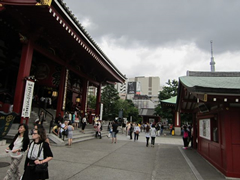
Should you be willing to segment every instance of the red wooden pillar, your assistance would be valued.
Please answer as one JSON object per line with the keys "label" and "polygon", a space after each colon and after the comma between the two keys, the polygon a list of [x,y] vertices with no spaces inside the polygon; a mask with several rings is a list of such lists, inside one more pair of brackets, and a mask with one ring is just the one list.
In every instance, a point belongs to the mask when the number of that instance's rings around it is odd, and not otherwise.
{"label": "red wooden pillar", "polygon": [[88,82],[85,78],[85,80],[83,82],[82,96],[81,103],[81,107],[82,117],[84,117],[86,112],[86,108],[87,96]]}
{"label": "red wooden pillar", "polygon": [[101,96],[101,83],[97,88],[97,92],[96,107],[95,112],[96,116],[99,116],[100,114],[100,110]]}
{"label": "red wooden pillar", "polygon": [[[21,115],[21,112],[23,103],[23,99],[25,88],[25,83],[26,85],[25,78],[28,77],[30,75],[30,71],[31,67],[33,52],[33,44],[31,40],[30,40],[25,44],[23,44],[21,57],[18,74],[16,86],[15,91],[14,102],[13,111]],[[21,118],[21,122],[19,123],[23,123],[23,118]]]}
{"label": "red wooden pillar", "polygon": [[193,136],[192,138],[193,144],[193,148],[197,149],[197,144],[196,140],[198,137],[197,138],[198,134],[197,131],[197,126],[196,113],[193,113],[193,118],[192,116],[193,120],[192,126],[193,128],[193,134],[192,132]]}
{"label": "red wooden pillar", "polygon": [[64,91],[65,87],[66,75],[66,68],[63,66],[62,68],[60,80],[58,96],[57,105],[56,117],[58,116],[58,112],[59,114],[60,112],[62,117],[64,113],[63,105]]}

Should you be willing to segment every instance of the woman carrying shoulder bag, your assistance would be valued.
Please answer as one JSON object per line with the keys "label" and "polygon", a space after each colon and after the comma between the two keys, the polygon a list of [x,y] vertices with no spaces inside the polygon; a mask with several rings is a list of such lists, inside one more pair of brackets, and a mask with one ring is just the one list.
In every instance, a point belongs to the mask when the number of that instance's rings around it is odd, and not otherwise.
{"label": "woman carrying shoulder bag", "polygon": [[6,175],[3,180],[14,179],[20,179],[21,177],[19,170],[19,164],[20,164],[23,157],[23,152],[26,151],[29,143],[28,130],[28,126],[25,124],[20,124],[18,128],[18,132],[15,136],[12,142],[9,146],[5,151],[11,155],[11,162],[9,170],[8,170]]}
{"label": "woman carrying shoulder bag", "polygon": [[[46,137],[46,135],[43,129],[41,128],[37,129],[39,130],[34,129],[33,132],[32,137],[33,141],[29,144],[29,147],[28,152],[26,158],[24,170],[25,170],[22,180],[34,180],[49,179],[48,168],[48,163],[53,157],[53,155],[48,143],[46,141],[45,143]],[[44,169],[41,171],[37,171],[39,165],[41,166],[45,164],[46,165]]]}

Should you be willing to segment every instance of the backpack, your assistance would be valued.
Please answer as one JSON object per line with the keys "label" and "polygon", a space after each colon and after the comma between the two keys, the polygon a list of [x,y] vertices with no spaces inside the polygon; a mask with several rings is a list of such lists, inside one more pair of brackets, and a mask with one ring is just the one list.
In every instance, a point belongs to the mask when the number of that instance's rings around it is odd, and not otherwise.
{"label": "backpack", "polygon": [[186,138],[188,138],[188,131],[184,131],[183,137]]}

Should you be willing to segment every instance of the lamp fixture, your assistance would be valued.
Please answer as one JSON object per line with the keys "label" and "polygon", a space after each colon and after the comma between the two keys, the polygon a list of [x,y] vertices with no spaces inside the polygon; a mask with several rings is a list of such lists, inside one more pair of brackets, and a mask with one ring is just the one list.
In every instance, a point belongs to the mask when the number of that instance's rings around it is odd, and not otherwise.
{"label": "lamp fixture", "polygon": [[81,100],[80,97],[77,97],[76,100],[77,103],[80,103]]}
{"label": "lamp fixture", "polygon": [[53,91],[52,93],[52,97],[57,97],[58,96],[58,92],[57,91]]}

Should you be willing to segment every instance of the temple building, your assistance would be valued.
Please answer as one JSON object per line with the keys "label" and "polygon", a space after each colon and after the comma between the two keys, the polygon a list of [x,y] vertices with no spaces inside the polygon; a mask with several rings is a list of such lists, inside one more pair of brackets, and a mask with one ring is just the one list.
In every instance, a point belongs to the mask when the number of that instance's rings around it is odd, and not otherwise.
{"label": "temple building", "polygon": [[56,110],[56,114],[63,114],[67,111],[79,110],[79,115],[84,116],[87,112],[87,90],[89,86],[97,88],[97,99],[96,103],[95,114],[99,117],[101,102],[101,87],[106,84],[118,82],[123,83],[126,79],[108,58],[85,30],[62,0],[0,0],[0,99],[0,111],[8,112],[13,111],[20,115],[20,121],[28,123],[28,120],[32,105],[40,106],[44,109],[50,107]]}
{"label": "temple building", "polygon": [[[240,72],[199,72],[189,71],[186,76],[180,77],[179,80],[178,95],[176,105],[176,114],[185,113],[192,113],[193,139],[193,147],[205,158],[221,172],[227,177],[240,178],[240,158],[239,154],[240,150],[240,133],[239,129],[240,125]],[[175,126],[180,127],[181,121],[180,116],[176,117],[175,122]]]}

